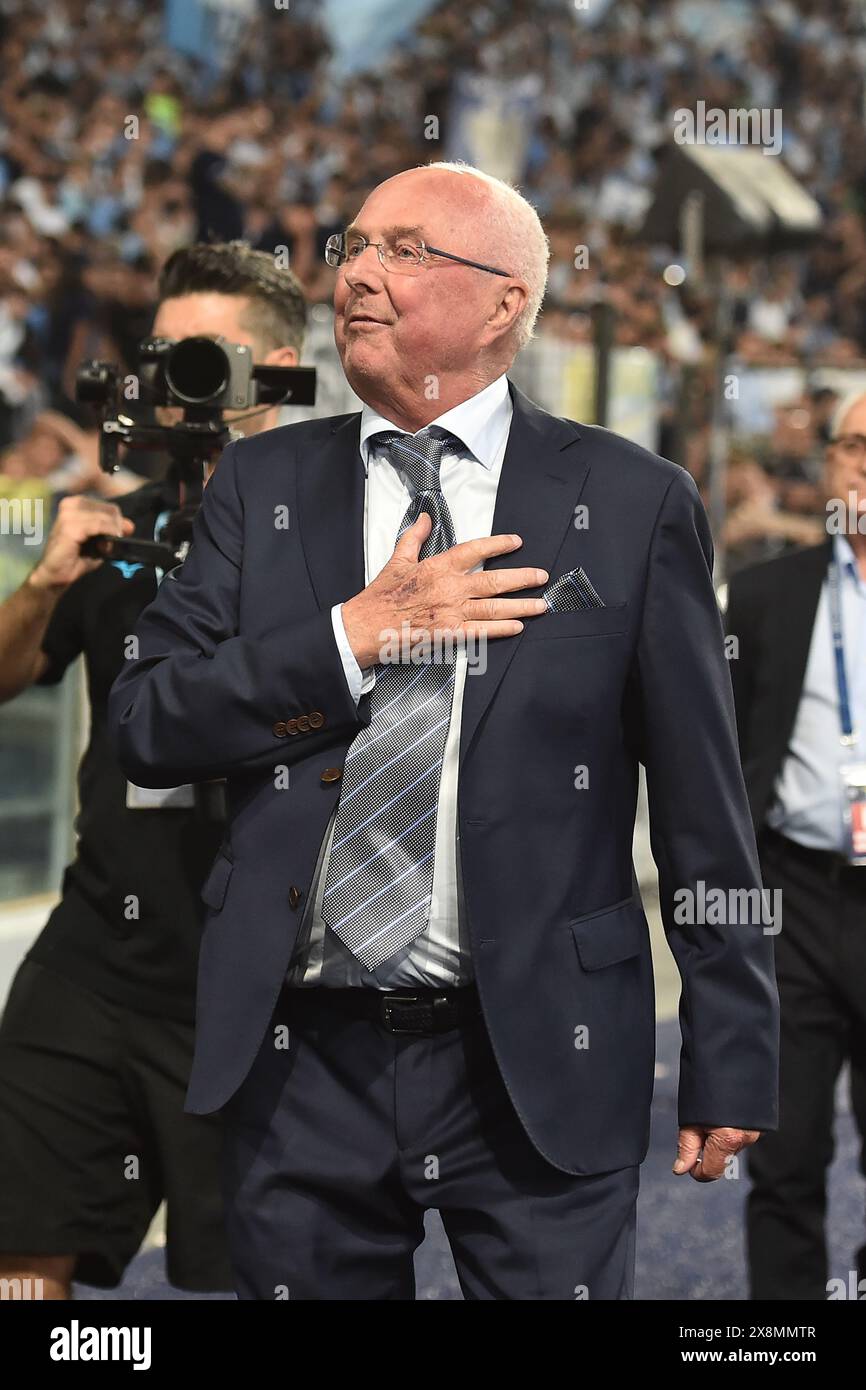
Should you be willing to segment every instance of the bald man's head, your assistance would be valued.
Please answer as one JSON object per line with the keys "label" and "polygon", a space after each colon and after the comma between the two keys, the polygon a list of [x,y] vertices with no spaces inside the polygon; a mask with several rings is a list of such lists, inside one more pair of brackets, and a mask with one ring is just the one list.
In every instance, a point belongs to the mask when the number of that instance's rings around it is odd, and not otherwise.
{"label": "bald man's head", "polygon": [[[546,238],[534,210],[515,190],[468,167],[436,164],[402,172],[383,182],[368,197],[349,230],[353,240],[350,258],[339,270],[335,292],[335,336],[348,380],[363,400],[389,390],[453,394],[469,396],[509,368],[518,349],[530,336],[545,286],[548,250]],[[420,264],[412,264],[412,249],[422,243],[430,249]],[[381,243],[392,251],[383,266],[373,245]]]}
{"label": "bald man's head", "polygon": [[531,338],[545,292],[550,254],[549,242],[535,208],[512,186],[471,166],[459,163],[437,162],[420,168],[448,175],[456,197],[474,201],[477,214],[477,231],[489,255],[499,257],[497,262],[525,281],[529,291],[526,306],[516,326],[517,346],[522,347]]}

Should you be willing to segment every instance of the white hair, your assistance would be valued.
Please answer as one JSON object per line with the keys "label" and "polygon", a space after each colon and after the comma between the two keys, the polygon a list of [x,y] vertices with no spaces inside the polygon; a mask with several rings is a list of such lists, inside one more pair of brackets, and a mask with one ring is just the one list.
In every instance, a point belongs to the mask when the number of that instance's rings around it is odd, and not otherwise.
{"label": "white hair", "polygon": [[848,413],[857,405],[866,399],[866,391],[862,386],[858,389],[850,392],[834,407],[830,422],[830,439],[836,438],[840,432]]}
{"label": "white hair", "polygon": [[546,287],[550,252],[549,243],[536,209],[513,185],[463,162],[442,162],[430,163],[419,168],[453,172],[477,179],[489,189],[495,204],[495,228],[497,245],[501,248],[501,267],[525,282],[528,288],[527,301],[512,330],[519,350],[531,339]]}

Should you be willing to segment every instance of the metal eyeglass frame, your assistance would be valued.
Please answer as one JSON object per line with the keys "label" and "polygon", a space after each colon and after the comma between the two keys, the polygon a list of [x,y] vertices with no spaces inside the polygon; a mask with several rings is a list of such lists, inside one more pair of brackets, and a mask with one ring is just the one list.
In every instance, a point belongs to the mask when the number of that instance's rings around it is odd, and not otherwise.
{"label": "metal eyeglass frame", "polygon": [[[424,263],[425,256],[429,254],[434,255],[505,278],[512,278],[508,272],[438,249],[420,240],[412,243],[420,252],[419,261],[407,263],[419,267]],[[329,237],[326,243],[324,252],[326,263],[334,269],[346,264],[349,258],[344,249],[337,244],[345,241],[345,233],[337,233]],[[364,242],[364,250],[371,246],[376,247],[378,260],[385,270],[392,271],[394,267],[387,264],[383,255],[385,243],[372,243],[359,234],[355,234],[359,242]],[[330,260],[328,256],[330,250],[342,258],[335,262]]]}

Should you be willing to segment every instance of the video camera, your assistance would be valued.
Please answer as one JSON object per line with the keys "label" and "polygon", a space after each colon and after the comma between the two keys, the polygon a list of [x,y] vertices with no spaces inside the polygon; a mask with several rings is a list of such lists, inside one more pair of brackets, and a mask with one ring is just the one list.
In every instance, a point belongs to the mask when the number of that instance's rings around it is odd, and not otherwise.
{"label": "video camera", "polygon": [[[200,505],[207,463],[219,455],[233,437],[232,425],[223,421],[223,410],[256,412],[280,404],[307,405],[315,404],[316,368],[254,365],[250,347],[218,338],[195,336],[177,341],[153,336],[138,345],[139,373],[124,376],[117,365],[96,359],[83,363],[76,376],[76,400],[102,408],[99,457],[102,470],[111,473],[117,470],[119,444],[131,449],[164,450],[171,458],[170,474],[178,483],[179,509],[167,520],[160,542],[137,537],[93,536],[80,546],[82,555],[98,558],[129,560],[169,570],[182,561],[188,549],[194,517]],[[125,412],[131,399],[150,411],[157,406],[182,407],[183,420],[171,426],[138,422]]]}

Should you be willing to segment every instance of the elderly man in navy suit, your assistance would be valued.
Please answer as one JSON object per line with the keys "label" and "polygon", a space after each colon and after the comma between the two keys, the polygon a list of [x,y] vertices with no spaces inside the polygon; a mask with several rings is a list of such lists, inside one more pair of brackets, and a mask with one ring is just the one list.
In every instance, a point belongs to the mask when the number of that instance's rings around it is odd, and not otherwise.
{"label": "elderly man in navy suit", "polygon": [[202,893],[209,910],[200,957],[196,1056],[186,1108],[225,1115],[224,1179],[235,1280],[241,1298],[410,1299],[425,1208],[440,1211],[467,1299],[631,1299],[639,1167],[647,1151],[654,1066],[654,1002],[650,943],[631,858],[639,763],[645,764],[664,924],[682,979],[677,1172],[712,1182],[731,1156],[776,1124],[778,1022],[771,935],[763,914],[718,908],[761,897],[757,856],[737,751],[731,685],[712,580],[712,543],[697,489],[687,472],[606,431],[551,417],[517,391],[506,373],[532,331],[546,283],[547,241],[535,211],[513,188],[467,167],[431,164],[384,181],[325,252],[336,271],[336,341],[347,379],[364,404],[359,414],[294,425],[227,446],[205,493],[187,560],[168,577],[137,627],[139,652],[111,691],[112,732],[129,777],[142,786],[226,777],[230,826]]}

